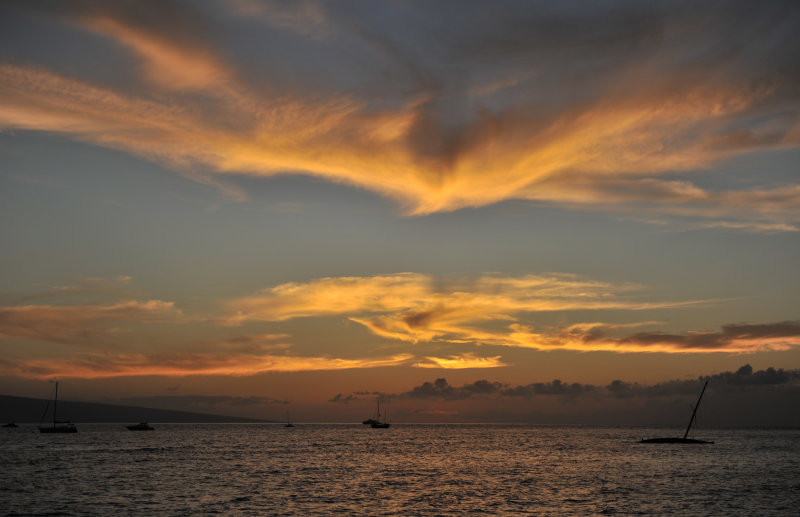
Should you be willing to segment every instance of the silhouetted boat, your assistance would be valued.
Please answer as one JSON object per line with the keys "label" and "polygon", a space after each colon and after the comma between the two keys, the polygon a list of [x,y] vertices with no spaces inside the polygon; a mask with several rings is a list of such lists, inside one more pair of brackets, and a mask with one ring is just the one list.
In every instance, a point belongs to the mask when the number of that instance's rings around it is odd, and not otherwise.
{"label": "silhouetted boat", "polygon": [[126,426],[128,430],[133,431],[151,431],[155,429],[146,422],[140,422],[140,423],[133,425]]}
{"label": "silhouetted boat", "polygon": [[285,427],[295,427],[295,425],[291,422],[289,412],[287,409],[287,422],[285,425]]}
{"label": "silhouetted boat", "polygon": [[77,429],[75,425],[68,421],[58,421],[57,416],[58,382],[56,382],[53,403],[54,407],[53,414],[53,422],[52,426],[42,426],[42,423],[47,413],[47,410],[49,406],[49,401],[46,407],[40,423],[39,429],[41,433],[76,433]]}
{"label": "silhouetted boat", "polygon": [[9,422],[5,424],[1,427],[8,428],[16,428],[19,426],[14,422]]}
{"label": "silhouetted boat", "polygon": [[689,432],[696,415],[697,410],[705,390],[708,384],[707,380],[702,389],[696,405],[694,406],[692,415],[684,435],[682,438],[678,437],[668,437],[658,438],[642,439],[639,443],[655,443],[662,444],[660,443],[683,444],[712,444],[715,442],[687,438]]}
{"label": "silhouetted boat", "polygon": [[376,418],[369,418],[361,422],[365,425],[372,425],[380,423],[379,421],[380,415],[380,404],[378,399],[377,404]]}
{"label": "silhouetted boat", "polygon": [[391,424],[388,421],[388,412],[384,411],[384,420],[382,423],[380,420],[380,410],[378,404],[377,420],[370,424],[372,428],[389,428]]}

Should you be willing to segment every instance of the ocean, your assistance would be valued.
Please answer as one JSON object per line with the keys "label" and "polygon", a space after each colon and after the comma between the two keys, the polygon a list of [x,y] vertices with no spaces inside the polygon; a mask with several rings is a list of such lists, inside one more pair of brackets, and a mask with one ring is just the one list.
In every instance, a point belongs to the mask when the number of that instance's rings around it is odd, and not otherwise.
{"label": "ocean", "polygon": [[613,428],[511,425],[394,425],[388,429],[374,429],[361,425],[298,424],[293,429],[274,424],[154,424],[155,432],[131,432],[119,424],[79,424],[79,434],[40,434],[32,424],[0,431],[0,512],[6,515],[474,515],[740,515],[744,516],[797,515],[800,511],[800,430],[701,429],[695,437],[716,441],[708,445],[637,444],[642,437],[683,435],[680,429]]}

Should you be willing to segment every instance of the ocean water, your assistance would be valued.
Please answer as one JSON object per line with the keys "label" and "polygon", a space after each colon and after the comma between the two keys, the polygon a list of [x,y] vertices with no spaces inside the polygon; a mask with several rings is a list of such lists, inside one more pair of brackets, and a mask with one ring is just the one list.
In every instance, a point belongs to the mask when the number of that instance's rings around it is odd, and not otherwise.
{"label": "ocean water", "polygon": [[800,515],[800,430],[703,430],[697,437],[717,442],[712,445],[639,444],[641,437],[681,435],[681,430],[508,425],[398,425],[382,430],[360,425],[299,424],[294,428],[268,424],[156,424],[153,432],[131,432],[118,424],[83,424],[76,435],[40,435],[34,426],[0,430],[0,513],[7,515],[337,515],[731,515]]}

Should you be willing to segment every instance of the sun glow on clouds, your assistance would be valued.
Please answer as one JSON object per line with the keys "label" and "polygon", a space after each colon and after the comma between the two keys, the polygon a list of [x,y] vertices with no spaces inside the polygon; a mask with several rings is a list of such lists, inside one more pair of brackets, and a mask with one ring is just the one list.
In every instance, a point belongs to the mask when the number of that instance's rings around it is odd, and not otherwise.
{"label": "sun glow on clouds", "polygon": [[248,376],[271,372],[292,372],[386,367],[407,364],[415,357],[408,354],[399,354],[387,357],[360,359],[349,359],[322,357],[305,357],[272,355],[234,354],[219,355],[211,354],[162,354],[158,355],[130,354],[93,354],[66,359],[28,360],[4,365],[7,374],[36,378],[62,378],[66,377],[90,379],[118,377],[164,376],[179,377],[198,375],[231,376]]}
{"label": "sun glow on clouds", "polygon": [[[138,94],[123,93],[30,65],[0,64],[0,127],[56,131],[93,143],[160,159],[198,180],[226,187],[193,169],[261,176],[298,172],[365,188],[399,201],[410,215],[481,206],[508,199],[530,199],[564,206],[628,210],[643,203],[649,212],[733,219],[724,227],[763,231],[795,231],[799,218],[796,185],[778,186],[771,191],[768,206],[759,200],[759,191],[708,192],[687,181],[673,182],[658,179],[666,173],[704,169],[727,157],[761,148],[796,147],[800,141],[797,118],[787,119],[798,103],[785,89],[788,78],[773,70],[742,79],[734,64],[719,62],[716,74],[700,77],[694,68],[671,65],[669,48],[652,48],[651,53],[664,52],[664,70],[653,69],[656,59],[631,64],[624,59],[602,72],[595,92],[590,81],[579,88],[571,105],[567,95],[556,110],[544,109],[535,99],[553,94],[537,74],[519,72],[517,53],[527,53],[549,64],[535,40],[518,48],[499,50],[506,35],[452,33],[446,54],[465,60],[463,66],[484,77],[476,57],[467,51],[475,38],[486,38],[484,52],[497,52],[493,80],[465,88],[447,74],[448,67],[435,67],[443,76],[399,94],[393,84],[378,90],[390,100],[382,103],[373,92],[323,90],[307,85],[297,91],[255,81],[232,59],[225,59],[224,39],[206,38],[204,11],[140,7],[134,10],[98,3],[78,10],[63,6],[56,11],[71,23],[118,43],[142,63],[144,84]],[[424,60],[406,55],[394,45],[352,29],[360,20],[339,26],[324,4],[303,8],[258,7],[243,3],[238,12],[264,14],[266,39],[276,26],[316,49],[356,36],[365,56],[384,55],[388,71],[397,68],[409,77],[423,76]],[[564,28],[582,28],[583,19],[571,13]],[[499,10],[486,26],[503,27],[507,21]],[[574,58],[591,69],[593,51]],[[678,13],[663,23],[685,24]],[[242,200],[247,194],[228,188],[231,195]],[[706,44],[702,31],[688,34]],[[365,85],[380,79],[363,76]],[[535,97],[519,95],[527,88]],[[203,92],[201,103],[192,94]],[[679,48],[687,42],[669,41]],[[433,18],[440,14],[429,4]],[[446,107],[456,105],[458,116]]]}
{"label": "sun glow on clouds", "polygon": [[426,362],[415,363],[414,367],[427,368],[454,369],[483,368],[493,368],[507,366],[500,359],[501,356],[489,357],[476,357],[474,354],[468,353],[461,356],[451,356],[446,358],[432,357],[425,357]]}
{"label": "sun glow on clouds", "polygon": [[[325,278],[304,283],[283,284],[224,304],[232,316],[217,319],[183,314],[170,302],[128,300],[93,304],[0,306],[0,338],[80,346],[85,352],[68,358],[25,358],[19,349],[2,363],[2,370],[10,375],[40,378],[67,377],[87,378],[196,375],[247,376],[270,372],[293,372],[398,366],[445,369],[476,369],[508,366],[500,355],[480,356],[463,348],[479,346],[515,347],[539,350],[608,351],[623,353],[746,353],[787,350],[800,346],[800,321],[759,324],[726,324],[720,332],[690,331],[681,334],[639,330],[660,325],[659,321],[617,324],[601,322],[575,323],[567,326],[535,328],[523,321],[536,312],[614,309],[628,311],[677,308],[703,302],[691,301],[664,303],[643,302],[629,299],[640,287],[592,281],[572,275],[558,274],[511,277],[489,275],[476,278],[446,281],[419,274],[403,273],[370,277]],[[236,324],[265,324],[299,318],[327,317],[337,315],[361,324],[378,337],[420,345],[448,346],[453,353],[443,356],[423,351],[417,354],[406,351],[387,356],[338,357],[326,354],[303,356],[289,353],[291,336],[285,333],[261,333],[234,335],[222,340],[186,341],[170,325],[220,330]],[[127,276],[116,280],[84,279],[76,286],[61,286],[44,293],[27,296],[22,299],[57,297],[66,300],[92,295],[119,296],[131,283]],[[160,331],[173,353],[112,353],[105,351],[123,335],[134,342],[151,322],[168,326]]]}
{"label": "sun glow on clouds", "polygon": [[[232,314],[225,322],[229,324],[240,324],[247,321],[279,321],[300,317],[341,315],[364,326],[380,337],[413,343],[432,342],[529,348],[540,350],[609,351],[624,353],[658,352],[667,353],[749,353],[762,350],[783,350],[800,345],[800,332],[795,324],[750,326],[753,335],[737,331],[746,326],[728,325],[723,333],[691,332],[681,335],[652,332],[623,335],[632,328],[658,325],[651,321],[631,324],[577,323],[566,327],[537,330],[519,322],[529,314],[537,312],[610,309],[634,311],[680,308],[710,302],[698,300],[674,302],[645,302],[628,299],[639,287],[591,281],[568,275],[508,277],[490,276],[447,284],[424,275],[406,273],[387,276],[326,278],[303,283],[284,284],[227,303],[227,308]],[[468,354],[449,359],[428,357],[426,362],[415,366],[448,368],[501,366],[500,358],[477,358]],[[503,330],[491,328],[508,321]]]}

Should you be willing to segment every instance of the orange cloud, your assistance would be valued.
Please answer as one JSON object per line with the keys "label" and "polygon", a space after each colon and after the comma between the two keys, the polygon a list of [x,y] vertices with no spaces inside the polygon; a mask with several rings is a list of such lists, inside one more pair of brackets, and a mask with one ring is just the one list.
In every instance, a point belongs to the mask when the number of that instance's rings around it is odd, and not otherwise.
{"label": "orange cloud", "polygon": [[[534,114],[488,115],[473,121],[462,129],[462,142],[455,157],[418,151],[410,142],[438,129],[426,126],[426,103],[414,100],[377,111],[362,100],[334,94],[320,100],[251,91],[217,60],[147,39],[146,34],[120,28],[118,22],[95,21],[93,27],[111,34],[148,59],[148,77],[165,88],[207,88],[214,92],[206,111],[177,99],[170,101],[131,97],[31,67],[0,65],[0,127],[56,131],[99,145],[113,147],[163,161],[195,179],[221,187],[236,199],[246,196],[198,169],[259,176],[300,173],[364,188],[397,200],[413,215],[482,206],[509,199],[529,199],[573,207],[625,209],[618,196],[606,196],[610,188],[622,192],[628,203],[647,202],[651,212],[671,213],[677,208],[705,218],[710,212],[737,220],[741,203],[758,196],[756,192],[713,194],[686,182],[660,182],[654,177],[669,172],[701,169],[748,149],[710,147],[704,138],[688,138],[717,122],[744,112],[770,95],[770,91],[716,87],[671,96],[615,99],[581,112],[567,112],[544,124]],[[800,219],[794,197],[749,204],[748,218],[764,223],[789,224]],[[795,146],[800,139],[785,141],[780,145]]]}
{"label": "orange cloud", "polygon": [[413,359],[413,355],[399,354],[387,357],[355,359],[244,354],[237,355],[193,354],[155,354],[151,355],[135,354],[94,354],[64,359],[25,360],[16,363],[8,362],[4,365],[5,373],[22,377],[45,379],[54,378],[76,378],[91,379],[117,377],[162,376],[179,377],[197,375],[233,376],[247,376],[270,372],[291,372],[383,367],[407,364]]}
{"label": "orange cloud", "polygon": [[484,335],[485,342],[496,345],[529,348],[546,351],[558,350],[589,351],[608,351],[622,353],[749,353],[765,351],[781,351],[800,346],[800,322],[782,322],[780,323],[747,325],[735,324],[724,326],[722,332],[705,332],[691,331],[684,334],[675,334],[654,332],[634,334],[622,337],[610,336],[616,331],[631,327],[631,325],[614,325],[602,323],[584,323],[553,330],[549,333],[535,332],[532,327],[516,324],[509,326],[509,332]]}
{"label": "orange cloud", "polygon": [[226,319],[229,324],[234,324],[249,320],[279,321],[299,317],[357,313],[368,311],[382,312],[403,310],[411,304],[421,303],[429,296],[431,279],[423,275],[408,273],[370,277],[353,277],[325,278],[306,283],[288,283],[260,291],[253,295],[233,300],[226,304],[228,311],[235,314]]}
{"label": "orange cloud", "polygon": [[[231,316],[224,321],[233,325],[248,320],[277,321],[300,317],[335,315],[351,315],[353,320],[366,325],[376,331],[408,333],[415,329],[433,328],[435,323],[445,328],[453,323],[468,320],[510,319],[510,314],[520,312],[584,309],[618,308],[641,309],[677,305],[681,304],[654,304],[626,302],[618,298],[620,294],[636,290],[637,286],[593,282],[568,275],[507,277],[487,276],[448,285],[439,283],[431,276],[411,273],[365,277],[324,278],[304,283],[289,283],[262,290],[253,295],[232,300],[225,305]],[[391,313],[394,315],[366,319],[361,315]]]}
{"label": "orange cloud", "polygon": [[[675,308],[705,303],[701,301],[645,302],[630,297],[640,287],[628,284],[618,285],[587,280],[571,275],[529,275],[518,277],[484,276],[471,280],[448,283],[421,274],[403,273],[370,277],[325,278],[304,283],[290,283],[263,290],[253,295],[229,301],[225,307],[231,315],[221,321],[233,325],[248,321],[279,321],[301,317],[341,315],[364,326],[381,337],[414,343],[422,341],[441,341],[455,343],[491,344],[543,348],[541,336],[531,334],[516,322],[524,313],[576,310],[641,310]],[[506,332],[489,331],[482,327],[502,322],[514,322]]]}
{"label": "orange cloud", "polygon": [[85,17],[84,23],[87,28],[109,36],[134,51],[145,62],[145,76],[163,88],[181,90],[207,89],[226,86],[233,81],[232,71],[214,56],[212,52],[188,45],[178,45],[175,40],[123,22],[110,16],[100,14],[95,16],[89,15]]}
{"label": "orange cloud", "polygon": [[484,368],[492,368],[508,366],[501,361],[501,356],[487,357],[478,357],[471,353],[466,353],[459,356],[450,356],[446,358],[434,357],[425,357],[425,362],[419,362],[412,365],[421,368],[461,369]]}
{"label": "orange cloud", "polygon": [[110,335],[121,331],[120,325],[172,321],[179,321],[182,317],[181,311],[175,309],[173,303],[156,300],[141,301],[126,301],[103,305],[70,305],[66,306],[46,305],[32,305],[0,307],[0,337],[31,340],[67,344],[87,344],[97,335]]}

